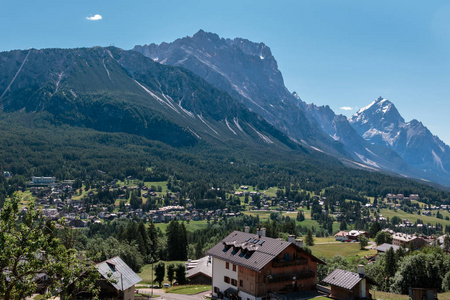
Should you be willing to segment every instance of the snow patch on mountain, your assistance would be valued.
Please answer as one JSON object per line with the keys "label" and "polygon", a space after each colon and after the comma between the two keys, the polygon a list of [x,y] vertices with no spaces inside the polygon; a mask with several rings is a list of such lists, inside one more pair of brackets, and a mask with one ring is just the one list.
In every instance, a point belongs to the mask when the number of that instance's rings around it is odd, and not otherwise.
{"label": "snow patch on mountain", "polygon": [[436,154],[434,150],[432,150],[433,160],[434,158],[435,163],[438,167],[444,171],[445,171],[441,158]]}
{"label": "snow patch on mountain", "polygon": [[241,126],[240,127],[239,120],[236,118],[234,118],[233,121],[239,130],[243,133],[245,133]]}
{"label": "snow patch on mountain", "polygon": [[231,127],[227,119],[225,119],[225,122],[230,131],[234,134],[237,135],[237,134]]}
{"label": "snow patch on mountain", "polygon": [[263,141],[269,144],[273,144],[274,143],[270,138],[256,130],[253,126],[247,123],[247,125],[253,129]]}
{"label": "snow patch on mountain", "polygon": [[368,165],[378,168],[380,168],[380,167],[377,163],[372,160],[369,159],[363,155],[356,152],[353,153],[363,162]]}
{"label": "snow patch on mountain", "polygon": [[220,136],[221,135],[208,124],[207,123],[202,116],[202,115],[197,114],[198,118],[210,129],[215,133],[215,134]]}

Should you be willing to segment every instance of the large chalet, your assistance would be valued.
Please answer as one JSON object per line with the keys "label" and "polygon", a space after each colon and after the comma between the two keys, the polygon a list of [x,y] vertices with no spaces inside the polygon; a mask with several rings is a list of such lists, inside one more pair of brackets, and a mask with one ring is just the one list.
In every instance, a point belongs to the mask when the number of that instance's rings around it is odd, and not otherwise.
{"label": "large chalet", "polygon": [[234,231],[207,252],[212,258],[212,293],[214,297],[242,300],[270,299],[274,295],[315,289],[317,278],[317,264],[323,262],[303,249],[301,240],[295,240],[292,235],[289,241],[265,237],[265,229],[258,230],[257,234],[250,233],[247,226],[245,232]]}

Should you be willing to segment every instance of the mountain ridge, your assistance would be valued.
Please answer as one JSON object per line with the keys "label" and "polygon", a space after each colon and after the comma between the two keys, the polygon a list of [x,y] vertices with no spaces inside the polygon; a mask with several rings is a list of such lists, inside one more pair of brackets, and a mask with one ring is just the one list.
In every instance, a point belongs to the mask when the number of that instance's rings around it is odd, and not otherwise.
{"label": "mountain ridge", "polygon": [[359,165],[363,164],[366,168],[383,170],[421,179],[434,180],[444,184],[450,185],[450,176],[442,176],[423,171],[419,166],[409,164],[398,150],[381,144],[374,144],[366,140],[355,127],[350,124],[346,117],[336,114],[328,107],[322,107],[305,103],[296,92],[290,93],[284,85],[283,77],[271,52],[269,47],[263,43],[254,43],[248,40],[240,38],[229,39],[222,38],[215,34],[201,30],[191,37],[180,38],[171,43],[152,44],[141,46],[137,45],[133,49],[163,64],[179,66],[190,70],[206,80],[216,87],[226,91],[238,99],[250,109],[261,115],[270,123],[293,139],[318,151],[324,152],[346,161],[353,160]]}

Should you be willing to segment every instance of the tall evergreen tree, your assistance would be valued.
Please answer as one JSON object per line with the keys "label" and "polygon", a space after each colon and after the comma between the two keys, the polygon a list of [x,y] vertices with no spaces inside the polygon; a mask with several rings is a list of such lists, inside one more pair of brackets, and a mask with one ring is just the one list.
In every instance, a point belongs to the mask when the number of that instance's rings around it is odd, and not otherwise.
{"label": "tall evergreen tree", "polygon": [[148,236],[149,248],[149,256],[151,257],[148,257],[149,261],[154,261],[158,259],[158,252],[159,248],[158,235],[156,228],[153,222],[153,220],[151,220],[150,224],[147,231]]}
{"label": "tall evergreen tree", "polygon": [[311,246],[315,245],[314,244],[314,240],[313,235],[311,229],[308,229],[307,235],[305,239],[305,241],[306,245]]}
{"label": "tall evergreen tree", "polygon": [[155,280],[153,280],[159,284],[159,287],[161,287],[163,280],[164,282],[165,272],[165,265],[162,261],[155,266]]}

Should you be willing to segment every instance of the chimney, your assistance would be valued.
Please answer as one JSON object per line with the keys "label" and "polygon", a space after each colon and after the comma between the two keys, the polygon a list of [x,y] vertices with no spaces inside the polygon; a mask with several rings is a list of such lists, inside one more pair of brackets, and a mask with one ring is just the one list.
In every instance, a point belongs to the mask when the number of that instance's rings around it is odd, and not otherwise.
{"label": "chimney", "polygon": [[262,237],[266,237],[266,227],[265,229],[264,227],[260,229],[260,236]]}
{"label": "chimney", "polygon": [[295,243],[298,247],[303,248],[303,240],[298,238],[299,239],[295,239]]}
{"label": "chimney", "polygon": [[244,228],[244,232],[247,233],[249,233],[249,228],[250,230],[249,226],[245,226]]}
{"label": "chimney", "polygon": [[363,275],[365,275],[364,267],[365,266],[361,264],[359,265],[358,266],[358,274]]}
{"label": "chimney", "polygon": [[289,235],[288,238],[288,242],[295,243],[295,235]]}

